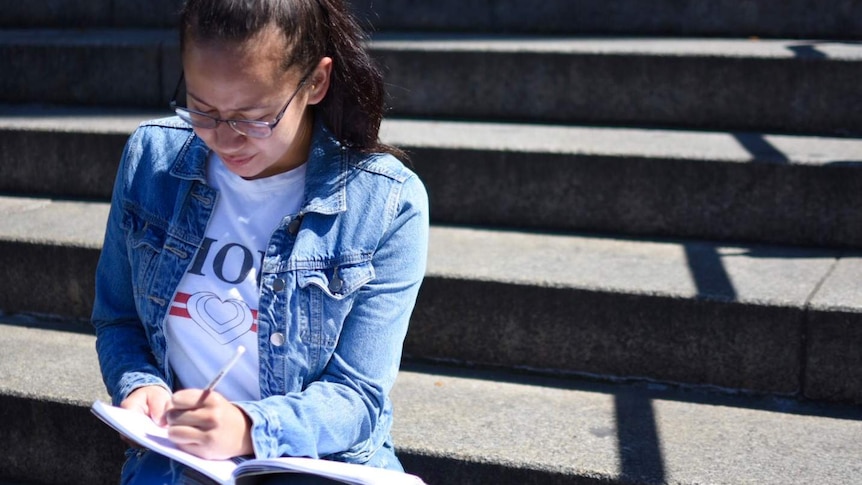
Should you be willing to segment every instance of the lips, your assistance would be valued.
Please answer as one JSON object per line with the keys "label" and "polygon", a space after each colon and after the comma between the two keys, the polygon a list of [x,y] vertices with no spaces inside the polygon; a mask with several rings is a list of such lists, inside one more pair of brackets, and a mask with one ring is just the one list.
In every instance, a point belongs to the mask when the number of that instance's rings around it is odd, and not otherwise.
{"label": "lips", "polygon": [[254,156],[244,156],[246,157],[238,156],[233,157],[227,156],[222,156],[222,160],[226,163],[232,165],[242,165],[249,162]]}

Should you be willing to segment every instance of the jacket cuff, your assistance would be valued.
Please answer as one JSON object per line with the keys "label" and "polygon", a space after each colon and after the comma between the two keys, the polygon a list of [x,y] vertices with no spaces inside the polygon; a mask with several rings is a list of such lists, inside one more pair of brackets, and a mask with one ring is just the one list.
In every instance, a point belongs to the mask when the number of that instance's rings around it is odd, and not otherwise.
{"label": "jacket cuff", "polygon": [[116,392],[112,392],[113,403],[116,407],[123,401],[134,391],[139,388],[152,385],[159,386],[165,389],[170,393],[173,392],[163,379],[148,373],[138,372],[134,372],[125,374],[118,385]]}

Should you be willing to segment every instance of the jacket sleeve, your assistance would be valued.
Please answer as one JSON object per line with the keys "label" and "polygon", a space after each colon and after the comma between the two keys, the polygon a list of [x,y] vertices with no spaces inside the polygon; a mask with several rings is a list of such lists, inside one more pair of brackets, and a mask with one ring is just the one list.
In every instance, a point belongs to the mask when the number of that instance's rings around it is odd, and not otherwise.
{"label": "jacket sleeve", "polygon": [[338,453],[338,458],[356,462],[365,462],[388,436],[390,430],[391,410],[388,398],[399,368],[403,344],[411,314],[426,267],[429,222],[427,193],[419,178],[412,174],[401,186],[397,195],[394,214],[372,258],[375,277],[358,291],[358,295],[343,325],[337,346],[321,377],[306,387],[302,392],[270,397],[261,401],[237,403],[252,419],[252,438],[256,457],[296,456],[323,457]]}
{"label": "jacket sleeve", "polygon": [[95,297],[91,321],[95,328],[97,353],[104,382],[114,404],[118,406],[133,390],[146,385],[158,385],[170,389],[157,366],[135,304],[132,282],[132,270],[128,256],[123,219],[123,193],[134,174],[134,168],[140,159],[140,139],[142,130],[138,129],[130,138],[126,145],[115,182],[103,245],[96,271]]}

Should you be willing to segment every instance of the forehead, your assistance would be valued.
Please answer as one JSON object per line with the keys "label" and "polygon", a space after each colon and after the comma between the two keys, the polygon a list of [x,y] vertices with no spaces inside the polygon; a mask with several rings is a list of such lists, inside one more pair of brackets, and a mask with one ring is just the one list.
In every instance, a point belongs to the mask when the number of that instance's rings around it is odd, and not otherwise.
{"label": "forehead", "polygon": [[236,75],[256,78],[258,83],[265,80],[275,81],[280,80],[284,73],[284,63],[290,53],[284,36],[278,27],[272,26],[264,29],[245,41],[201,40],[189,38],[184,47],[182,54],[183,67],[187,77],[196,78],[198,74],[215,79]]}

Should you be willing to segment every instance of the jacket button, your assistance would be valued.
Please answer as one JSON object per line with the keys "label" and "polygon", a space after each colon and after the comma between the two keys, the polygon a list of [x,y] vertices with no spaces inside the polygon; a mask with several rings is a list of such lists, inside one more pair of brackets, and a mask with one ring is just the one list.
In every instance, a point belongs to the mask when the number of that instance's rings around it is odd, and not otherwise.
{"label": "jacket button", "polygon": [[274,291],[281,291],[285,288],[286,284],[285,280],[282,278],[278,278],[273,281],[272,287]]}
{"label": "jacket button", "polygon": [[343,282],[336,272],[333,275],[333,276],[328,285],[329,290],[333,293],[339,293],[343,288]]}
{"label": "jacket button", "polygon": [[284,345],[285,341],[285,337],[283,333],[277,332],[273,333],[270,337],[270,341],[273,346],[280,347]]}

